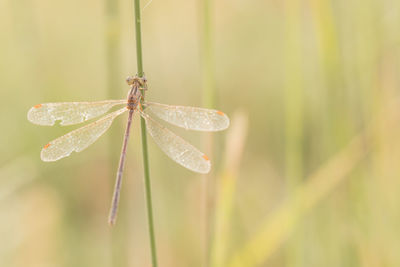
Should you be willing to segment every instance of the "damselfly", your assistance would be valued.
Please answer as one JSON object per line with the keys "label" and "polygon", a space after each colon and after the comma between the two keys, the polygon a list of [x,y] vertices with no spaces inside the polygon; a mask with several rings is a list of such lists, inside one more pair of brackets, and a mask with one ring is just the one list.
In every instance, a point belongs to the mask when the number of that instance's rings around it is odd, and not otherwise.
{"label": "damselfly", "polygon": [[209,173],[211,166],[209,158],[203,153],[180,137],[175,134],[150,116],[154,115],[171,124],[188,130],[207,131],[220,131],[226,129],[229,125],[229,118],[222,112],[217,110],[193,107],[175,106],[143,101],[143,91],[147,89],[146,79],[136,76],[127,78],[127,82],[130,87],[127,100],[109,100],[93,102],[66,102],[37,104],[28,111],[28,120],[35,124],[51,126],[60,120],[60,125],[73,125],[101,116],[115,106],[122,105],[127,106],[108,114],[94,122],[68,133],[46,144],[41,151],[41,160],[46,161],[55,161],[68,156],[74,151],[79,152],[85,149],[94,142],[109,128],[116,117],[128,111],[128,118],[123,143],[110,213],[109,221],[111,225],[115,223],[122,179],[122,174],[124,167],[128,140],[134,112],[138,111],[146,123],[147,130],[162,151],[175,161],[190,170],[200,173]]}

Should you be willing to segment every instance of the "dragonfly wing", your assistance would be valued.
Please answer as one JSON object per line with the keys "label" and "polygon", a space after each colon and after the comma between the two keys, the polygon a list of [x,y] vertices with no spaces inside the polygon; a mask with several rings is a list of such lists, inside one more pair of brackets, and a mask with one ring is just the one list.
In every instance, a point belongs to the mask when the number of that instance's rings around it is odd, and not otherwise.
{"label": "dragonfly wing", "polygon": [[96,141],[110,126],[115,118],[119,115],[123,113],[128,110],[126,108],[122,108],[122,109],[115,111],[100,119],[87,125],[77,129],[58,138],[45,145],[41,152],[41,159],[44,161],[56,161],[60,159],[68,156],[74,151],[79,152],[83,150]]}
{"label": "dragonfly wing", "polygon": [[99,116],[105,113],[113,107],[113,106],[121,104],[126,104],[126,100],[105,100],[107,101],[87,102],[71,102],[51,103],[39,104],[31,108],[28,112],[27,116],[29,121],[35,124],[43,125],[47,125],[49,126],[54,125],[56,121],[61,120],[60,125],[70,125],[80,123],[85,121]]}
{"label": "dragonfly wing", "polygon": [[145,119],[147,128],[149,133],[157,144],[162,150],[166,154],[173,160],[178,163],[187,168],[195,172],[202,173],[207,173],[210,171],[211,165],[210,161],[206,155],[190,144],[186,141],[169,130],[157,122],[145,113],[141,112],[142,117]]}
{"label": "dragonfly wing", "polygon": [[194,107],[180,106],[175,106],[156,103],[150,102],[145,103],[145,111],[150,111],[158,117],[164,120],[169,123],[186,129],[202,131],[220,131],[228,128],[229,124],[229,119],[227,115],[222,112],[217,110]]}

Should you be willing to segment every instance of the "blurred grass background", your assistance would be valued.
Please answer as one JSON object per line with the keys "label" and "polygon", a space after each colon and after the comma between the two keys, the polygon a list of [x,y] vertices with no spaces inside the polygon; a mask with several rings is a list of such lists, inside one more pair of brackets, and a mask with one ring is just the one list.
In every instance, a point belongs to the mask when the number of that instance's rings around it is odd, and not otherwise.
{"label": "blurred grass background", "polygon": [[[213,134],[212,147],[204,144],[204,134],[172,129],[212,156],[213,172],[210,177],[203,177],[184,169],[170,160],[149,140],[156,233],[160,266],[227,266],[231,267],[276,266],[400,266],[400,147],[399,134],[400,2],[395,0],[335,0],[209,1],[209,16],[205,12],[203,1],[153,1],[143,12],[143,37],[144,69],[149,82],[148,100],[164,103],[195,106],[214,105],[231,117],[232,125],[227,132]],[[40,162],[39,153],[43,144],[77,127],[39,127],[26,121],[26,110],[39,102],[90,101],[125,97],[128,90],[124,78],[136,72],[132,0],[79,1],[54,1],[0,0],[0,122],[2,126],[0,164],[0,266],[150,266],[150,259],[145,209],[139,124],[136,118],[130,145],[117,226],[111,229],[106,223],[125,121],[120,117],[110,131],[87,150],[55,163]],[[213,215],[207,217],[213,230],[208,246],[205,242],[203,181],[211,177],[215,187]],[[208,44],[202,32],[207,15],[210,19]],[[214,92],[202,93],[207,86],[215,88]],[[206,99],[214,93],[213,100]]]}

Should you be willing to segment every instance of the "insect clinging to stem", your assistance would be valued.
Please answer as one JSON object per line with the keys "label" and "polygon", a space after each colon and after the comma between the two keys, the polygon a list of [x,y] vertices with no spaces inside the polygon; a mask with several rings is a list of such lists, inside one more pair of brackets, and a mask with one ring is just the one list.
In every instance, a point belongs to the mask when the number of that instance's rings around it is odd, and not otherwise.
{"label": "insect clinging to stem", "polygon": [[162,151],[173,160],[188,169],[200,173],[209,173],[211,166],[209,158],[199,150],[152,118],[153,115],[171,124],[188,130],[205,131],[220,131],[229,127],[229,119],[226,114],[217,110],[184,106],[176,106],[144,101],[142,92],[147,89],[147,79],[137,76],[129,76],[126,80],[130,88],[127,99],[119,100],[108,100],[92,102],[65,102],[37,104],[30,109],[27,116],[29,121],[35,124],[51,126],[60,120],[60,125],[74,125],[98,117],[106,113],[115,106],[125,105],[125,107],[109,113],[101,118],[82,127],[72,131],[46,144],[41,151],[41,160],[46,161],[56,161],[70,155],[73,151],[79,152],[85,149],[93,143],[109,128],[116,117],[128,111],[128,117],[116,180],[109,218],[109,224],[114,225],[116,221],[117,211],[128,142],[133,116],[136,110],[145,121],[147,130]]}

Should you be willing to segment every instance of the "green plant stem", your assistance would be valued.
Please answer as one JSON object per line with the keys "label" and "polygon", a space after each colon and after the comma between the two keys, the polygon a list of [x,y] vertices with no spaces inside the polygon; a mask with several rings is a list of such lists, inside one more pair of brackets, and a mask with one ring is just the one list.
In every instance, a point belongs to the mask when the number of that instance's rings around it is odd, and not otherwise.
{"label": "green plant stem", "polygon": [[[153,215],[151,191],[151,185],[149,167],[148,152],[147,141],[146,124],[145,120],[141,117],[141,124],[142,146],[143,157],[144,173],[145,191],[147,207],[148,221],[149,232],[152,264],[153,267],[157,267],[157,257],[155,240]],[[135,18],[136,41],[137,61],[138,76],[143,78],[143,67],[142,52],[141,29],[141,19],[140,0],[134,0]],[[144,90],[143,92],[143,99],[144,97]]]}
{"label": "green plant stem", "polygon": [[137,61],[138,75],[139,77],[143,77],[143,67],[142,50],[141,31],[141,18],[140,1],[138,0],[134,0],[135,18],[135,23],[136,41]]}
{"label": "green plant stem", "polygon": [[144,170],[145,188],[146,192],[146,196],[147,208],[149,229],[150,241],[151,251],[152,263],[153,267],[157,267],[157,256],[155,238],[152,206],[151,187],[149,169],[148,155],[147,142],[146,125],[145,120],[141,117],[141,124],[142,144],[143,158]]}

